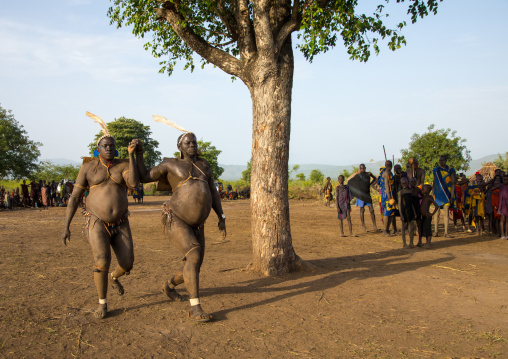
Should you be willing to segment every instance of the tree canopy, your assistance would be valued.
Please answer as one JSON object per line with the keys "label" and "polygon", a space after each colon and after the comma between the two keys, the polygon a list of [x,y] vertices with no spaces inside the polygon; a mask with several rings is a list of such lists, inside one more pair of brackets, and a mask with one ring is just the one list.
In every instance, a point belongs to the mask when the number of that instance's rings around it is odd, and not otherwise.
{"label": "tree canopy", "polygon": [[401,149],[401,163],[403,171],[410,158],[417,158],[419,163],[419,167],[429,171],[438,166],[439,157],[444,154],[447,158],[447,164],[459,171],[468,171],[471,159],[470,152],[466,146],[466,139],[456,136],[456,132],[449,129],[434,129],[435,125],[430,125],[426,133],[420,134],[413,134],[411,140],[407,149]]}
{"label": "tree canopy", "polygon": [[324,174],[319,170],[317,169],[315,169],[311,171],[309,175],[309,181],[313,183],[319,183],[323,182],[324,178]]}
{"label": "tree canopy", "polygon": [[71,164],[65,165],[59,165],[55,164],[50,161],[43,161],[38,168],[37,172],[34,172],[33,177],[39,180],[53,181],[58,182],[64,179],[75,181],[79,172],[80,166],[76,166]]}
{"label": "tree canopy", "polygon": [[247,169],[243,171],[242,172],[242,180],[246,181],[250,183],[251,177],[251,162],[250,160],[247,164]]}
{"label": "tree canopy", "polygon": [[504,155],[498,154],[498,156],[493,162],[497,167],[506,172],[508,172],[508,153],[507,151]]}
{"label": "tree canopy", "polygon": [[11,111],[0,107],[0,178],[4,178],[8,177],[16,179],[23,178],[28,178],[36,170],[38,165],[37,160],[40,155],[39,147],[43,144],[30,140],[26,131],[15,119]]}
{"label": "tree canopy", "polygon": [[[145,126],[140,122],[129,118],[121,117],[111,122],[107,123],[108,129],[111,135],[115,138],[117,149],[119,153],[118,159],[128,159],[128,146],[131,140],[136,138],[141,140],[143,143],[144,153],[143,157],[146,165],[149,168],[153,167],[161,161],[161,154],[157,149],[159,143],[150,137],[151,133],[150,126]],[[89,144],[90,155],[91,153],[92,155],[96,147],[97,140],[103,135],[102,131],[95,135],[94,141]]]}
{"label": "tree canopy", "polygon": [[[371,14],[357,12],[358,0],[333,1],[327,0],[280,0],[276,1],[220,0],[183,1],[139,0],[110,0],[114,3],[107,12],[112,24],[132,26],[132,33],[141,39],[150,34],[152,39],[144,45],[145,49],[151,52],[154,57],[162,59],[160,71],[171,75],[179,59],[185,63],[184,68],[193,71],[195,67],[194,51],[200,55],[201,68],[210,62],[232,75],[246,79],[241,68],[249,64],[239,64],[237,58],[245,58],[271,44],[276,53],[293,31],[298,33],[296,46],[308,61],[312,61],[316,55],[327,52],[341,40],[352,60],[368,61],[372,50],[377,54],[380,50],[380,40],[387,40],[388,49],[394,51],[407,43],[401,32],[408,22],[403,21],[385,24],[389,16],[385,8],[390,0],[378,0],[381,4],[372,6]],[[440,0],[408,0],[407,12],[412,24],[431,13],[436,14]],[[265,11],[279,23],[270,35],[256,27],[256,21],[264,21],[261,17],[267,15]],[[261,42],[255,40],[261,36],[268,37]],[[404,0],[396,0],[396,3],[404,3]]]}

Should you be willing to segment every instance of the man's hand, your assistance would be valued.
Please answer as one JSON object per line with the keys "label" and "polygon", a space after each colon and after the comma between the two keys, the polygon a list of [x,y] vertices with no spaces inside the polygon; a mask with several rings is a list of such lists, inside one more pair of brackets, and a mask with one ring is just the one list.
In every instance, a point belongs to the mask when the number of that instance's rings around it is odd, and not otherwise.
{"label": "man's hand", "polygon": [[68,245],[66,244],[70,242],[70,238],[71,234],[69,229],[67,227],[62,233],[62,237],[63,243],[66,247]]}
{"label": "man's hand", "polygon": [[225,239],[227,234],[226,230],[226,226],[225,219],[221,218],[219,218],[218,226],[219,230],[222,234],[223,235],[223,239]]}
{"label": "man's hand", "polygon": [[136,145],[136,153],[141,154],[144,152],[142,141],[138,139],[133,139],[131,142],[131,143]]}
{"label": "man's hand", "polygon": [[129,143],[128,148],[128,152],[129,154],[133,154],[136,150],[137,151],[138,144],[135,141],[137,140],[133,140]]}

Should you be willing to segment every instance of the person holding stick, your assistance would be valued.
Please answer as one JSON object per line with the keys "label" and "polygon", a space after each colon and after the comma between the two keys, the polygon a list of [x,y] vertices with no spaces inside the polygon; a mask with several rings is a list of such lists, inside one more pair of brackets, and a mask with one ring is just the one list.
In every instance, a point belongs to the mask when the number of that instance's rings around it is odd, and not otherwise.
{"label": "person holding stick", "polygon": [[381,203],[383,211],[384,220],[384,229],[383,234],[389,236],[393,236],[391,235],[389,229],[392,224],[396,232],[395,216],[396,208],[396,202],[393,196],[394,190],[394,184],[392,171],[392,162],[388,160],[385,163],[385,167],[381,168],[377,183],[380,188],[381,196]]}

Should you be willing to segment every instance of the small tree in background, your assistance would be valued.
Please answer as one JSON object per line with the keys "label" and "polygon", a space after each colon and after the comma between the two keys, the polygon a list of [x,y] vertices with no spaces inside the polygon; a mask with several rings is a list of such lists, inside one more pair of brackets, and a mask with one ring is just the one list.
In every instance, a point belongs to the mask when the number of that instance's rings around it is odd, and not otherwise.
{"label": "small tree in background", "polygon": [[60,165],[54,164],[49,161],[43,161],[36,172],[34,172],[33,177],[39,180],[53,181],[58,182],[63,179],[67,179],[72,181],[76,180],[79,170],[80,166],[75,166],[71,164],[65,165]]}
{"label": "small tree in background", "polygon": [[[134,139],[140,139],[143,143],[144,153],[143,157],[146,165],[149,168],[153,167],[161,161],[161,154],[157,149],[159,143],[150,137],[151,133],[150,126],[146,126],[139,122],[133,119],[129,119],[124,117],[121,117],[111,122],[107,123],[108,129],[110,133],[116,140],[116,147],[119,154],[118,158],[123,159],[128,159],[128,144]],[[91,156],[96,148],[96,141],[103,135],[102,131],[95,135],[95,138],[93,142],[88,145]]]}
{"label": "small tree in background", "polygon": [[309,181],[313,183],[319,183],[323,182],[324,178],[324,174],[319,170],[315,169],[311,171],[309,177]]}
{"label": "small tree in background", "polygon": [[40,155],[39,147],[43,144],[30,140],[22,125],[17,122],[10,110],[6,110],[0,106],[0,179],[9,177],[14,179],[27,178],[38,168],[37,160]]}
{"label": "small tree in background", "polygon": [[359,167],[354,166],[353,165],[351,170],[344,169],[344,170],[339,174],[344,176],[345,180],[347,180],[351,175],[359,170]]}
{"label": "small tree in background", "polygon": [[247,164],[247,169],[243,171],[242,172],[242,180],[246,181],[250,183],[251,173],[251,162],[250,160]]}
{"label": "small tree in background", "polygon": [[508,153],[507,151],[504,155],[498,154],[498,156],[493,162],[497,167],[506,172],[508,171]]}
{"label": "small tree in background", "polygon": [[302,181],[302,182],[306,180],[305,174],[303,173],[299,173],[295,175],[297,176],[296,177],[298,181]]}
{"label": "small tree in background", "polygon": [[412,158],[417,158],[419,162],[419,167],[425,169],[427,172],[438,166],[439,157],[444,154],[447,158],[447,164],[459,171],[468,171],[471,159],[470,152],[465,145],[466,139],[456,136],[456,132],[449,129],[434,129],[435,125],[433,124],[428,127],[427,133],[419,134],[413,134],[411,140],[407,149],[401,149],[402,156],[400,160],[401,165],[405,171],[405,164]]}

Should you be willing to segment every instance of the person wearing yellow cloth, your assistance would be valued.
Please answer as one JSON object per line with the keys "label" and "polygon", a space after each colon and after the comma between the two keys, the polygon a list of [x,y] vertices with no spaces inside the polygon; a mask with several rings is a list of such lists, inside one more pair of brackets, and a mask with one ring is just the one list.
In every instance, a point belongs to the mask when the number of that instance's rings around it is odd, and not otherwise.
{"label": "person wearing yellow cloth", "polygon": [[333,200],[333,186],[331,182],[331,178],[329,177],[327,177],[327,181],[323,189],[323,191],[326,203],[325,205],[328,207],[330,207],[331,200]]}
{"label": "person wearing yellow cloth", "polygon": [[449,221],[449,207],[456,208],[456,195],[455,191],[456,175],[455,169],[446,164],[447,161],[446,156],[442,155],[439,159],[439,165],[433,171],[434,180],[432,185],[435,201],[439,207],[435,223],[435,228],[434,237],[438,237],[438,228],[441,209],[444,209],[444,223],[445,237],[453,237],[448,233]]}
{"label": "person wearing yellow cloth", "polygon": [[[397,209],[396,206],[396,201],[394,195],[394,183],[392,171],[392,162],[388,160],[385,163],[385,167],[380,169],[380,173],[378,178],[377,183],[380,188],[381,196],[381,203],[384,219],[385,217],[383,234],[389,236],[394,235],[396,231],[396,220],[395,213]],[[392,222],[394,227],[394,234],[390,234],[389,229]]]}
{"label": "person wearing yellow cloth", "polygon": [[485,205],[485,199],[486,199],[484,191],[485,185],[483,178],[481,174],[477,172],[475,177],[476,177],[475,185],[469,187],[468,189],[470,200],[470,214],[474,220],[474,223],[477,230],[477,234],[482,237],[484,229]]}

